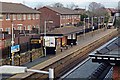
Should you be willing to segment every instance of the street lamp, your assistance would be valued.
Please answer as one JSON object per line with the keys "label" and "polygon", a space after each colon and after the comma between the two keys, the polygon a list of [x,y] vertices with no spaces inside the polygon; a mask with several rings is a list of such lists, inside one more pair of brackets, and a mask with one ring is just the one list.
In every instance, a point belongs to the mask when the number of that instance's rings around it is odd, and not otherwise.
{"label": "street lamp", "polygon": [[39,70],[29,69],[26,67],[16,66],[4,65],[5,66],[0,66],[0,74],[14,74],[21,73],[25,73],[29,71],[38,73],[47,74],[49,75],[49,78],[50,80],[54,78],[54,70],[50,68],[49,67],[49,71],[43,71]]}
{"label": "street lamp", "polygon": [[94,28],[93,21],[94,17],[92,17],[92,35],[92,37],[94,33],[93,32],[94,32]]}

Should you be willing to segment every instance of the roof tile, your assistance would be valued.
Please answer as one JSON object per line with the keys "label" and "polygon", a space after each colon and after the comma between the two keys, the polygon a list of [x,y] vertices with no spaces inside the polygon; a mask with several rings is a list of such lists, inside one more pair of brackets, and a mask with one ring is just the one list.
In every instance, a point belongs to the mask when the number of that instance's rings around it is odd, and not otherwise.
{"label": "roof tile", "polygon": [[1,8],[0,13],[40,13],[40,12],[31,8],[20,3],[10,3],[4,2],[0,2],[0,3],[2,10]]}

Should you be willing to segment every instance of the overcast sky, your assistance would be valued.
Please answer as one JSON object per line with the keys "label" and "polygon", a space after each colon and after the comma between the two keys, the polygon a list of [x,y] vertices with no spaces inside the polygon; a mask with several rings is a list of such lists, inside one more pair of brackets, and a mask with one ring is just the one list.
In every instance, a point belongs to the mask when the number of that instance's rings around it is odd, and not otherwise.
{"label": "overcast sky", "polygon": [[20,3],[24,3],[28,6],[32,7],[33,8],[39,5],[49,5],[54,3],[59,2],[65,5],[66,6],[68,4],[73,3],[77,5],[82,8],[88,7],[88,6],[91,2],[95,2],[102,3],[105,7],[116,8],[117,6],[117,4],[119,0],[0,0],[0,1],[5,2],[9,2]]}

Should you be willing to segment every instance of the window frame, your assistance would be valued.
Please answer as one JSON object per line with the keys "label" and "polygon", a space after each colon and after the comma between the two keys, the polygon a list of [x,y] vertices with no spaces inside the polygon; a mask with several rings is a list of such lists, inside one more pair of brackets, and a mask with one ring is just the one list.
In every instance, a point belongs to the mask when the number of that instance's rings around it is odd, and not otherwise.
{"label": "window frame", "polygon": [[36,14],[36,19],[39,19],[40,15],[38,14]]}
{"label": "window frame", "polygon": [[35,20],[35,14],[32,14],[32,19]]}
{"label": "window frame", "polygon": [[28,20],[31,20],[31,14],[28,14],[27,17]]}
{"label": "window frame", "polygon": [[23,20],[26,20],[26,14],[23,14]]}
{"label": "window frame", "polygon": [[2,14],[0,14],[0,18],[1,16],[0,21],[2,21],[4,17],[4,15]]}
{"label": "window frame", "polygon": [[6,14],[6,20],[10,20],[10,14]]}
{"label": "window frame", "polygon": [[16,14],[13,14],[12,16],[13,20],[16,20]]}
{"label": "window frame", "polygon": [[17,20],[22,20],[22,14],[17,14]]}

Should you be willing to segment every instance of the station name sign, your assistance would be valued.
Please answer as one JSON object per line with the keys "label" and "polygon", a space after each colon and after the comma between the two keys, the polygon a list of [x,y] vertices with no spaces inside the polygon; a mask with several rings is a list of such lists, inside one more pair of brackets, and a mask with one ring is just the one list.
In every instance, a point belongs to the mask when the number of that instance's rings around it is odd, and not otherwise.
{"label": "station name sign", "polygon": [[30,42],[32,43],[30,44],[40,44],[41,42],[41,40],[39,39],[32,38]]}

